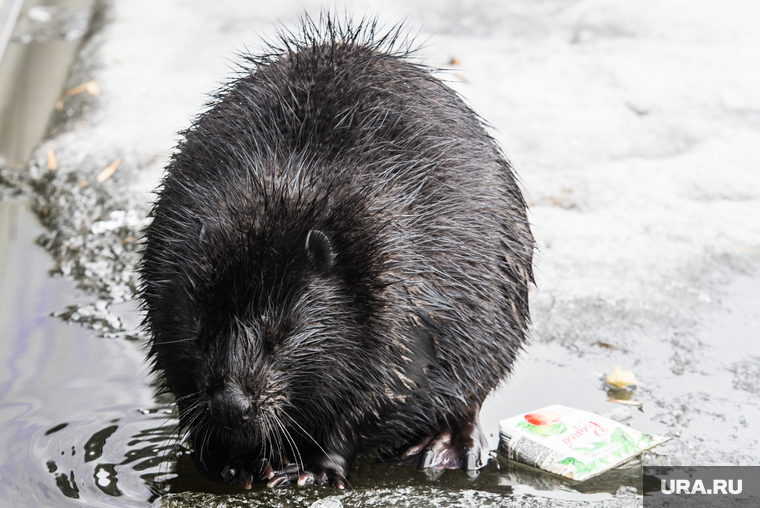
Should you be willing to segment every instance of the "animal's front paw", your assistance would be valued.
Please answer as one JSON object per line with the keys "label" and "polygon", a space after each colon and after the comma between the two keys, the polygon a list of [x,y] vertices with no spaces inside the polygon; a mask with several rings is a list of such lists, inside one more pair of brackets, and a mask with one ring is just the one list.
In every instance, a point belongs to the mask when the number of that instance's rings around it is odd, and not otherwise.
{"label": "animal's front paw", "polygon": [[223,468],[221,474],[224,482],[228,484],[238,484],[247,489],[251,488],[254,481],[260,481],[266,479],[268,474],[273,470],[268,461],[262,461],[258,467],[246,461],[233,460]]}
{"label": "animal's front paw", "polygon": [[273,487],[283,485],[287,485],[296,484],[300,486],[309,485],[326,485],[340,489],[345,489],[346,483],[345,475],[337,469],[328,467],[311,467],[308,465],[303,469],[299,469],[296,464],[291,464],[284,469],[277,471],[272,470],[267,472],[268,486]]}

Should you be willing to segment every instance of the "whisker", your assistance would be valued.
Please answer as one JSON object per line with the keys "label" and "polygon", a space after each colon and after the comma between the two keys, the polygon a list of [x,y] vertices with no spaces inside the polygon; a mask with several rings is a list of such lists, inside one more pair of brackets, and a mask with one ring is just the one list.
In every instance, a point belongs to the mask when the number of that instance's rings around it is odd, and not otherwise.
{"label": "whisker", "polygon": [[[169,474],[169,461],[163,459],[167,459],[175,449],[177,445],[176,439],[178,435],[178,429],[175,428],[172,432],[167,431],[163,434],[166,436],[162,439],[156,455],[159,460],[158,471],[158,478],[161,478],[165,474]],[[158,434],[163,430],[165,425],[172,419],[168,418],[155,429],[153,429]],[[170,445],[171,440],[174,440],[174,444]],[[161,468],[166,467],[165,471]]]}
{"label": "whisker", "polygon": [[294,458],[296,465],[298,469],[299,475],[305,470],[303,461],[300,453],[296,444],[294,440],[280,419],[273,412],[272,416],[275,422],[279,425],[285,436],[294,454]]}
{"label": "whisker", "polygon": [[200,394],[202,392],[198,391],[197,392],[180,397],[175,399],[171,404],[172,405],[177,405],[177,403],[188,398],[196,396]]}
{"label": "whisker", "polygon": [[[340,471],[340,469],[336,463],[334,462],[332,458],[316,440],[290,415],[285,411],[283,411],[282,414],[288,417],[293,424],[300,429],[303,435],[309,439],[319,448],[335,469],[336,471]],[[344,477],[343,479],[346,483],[349,488],[353,488],[348,479]]]}
{"label": "whisker", "polygon": [[203,434],[200,439],[199,446],[199,460],[202,466],[206,466],[203,455],[204,448],[207,446],[210,440],[211,428],[212,424],[207,420],[203,420],[201,426],[203,430]]}
{"label": "whisker", "polygon": [[[267,448],[269,444],[269,435],[271,431],[271,425],[268,420],[269,420],[269,415],[264,412],[262,422],[262,456],[265,461],[271,461],[267,451]],[[262,464],[262,473],[267,468]]]}

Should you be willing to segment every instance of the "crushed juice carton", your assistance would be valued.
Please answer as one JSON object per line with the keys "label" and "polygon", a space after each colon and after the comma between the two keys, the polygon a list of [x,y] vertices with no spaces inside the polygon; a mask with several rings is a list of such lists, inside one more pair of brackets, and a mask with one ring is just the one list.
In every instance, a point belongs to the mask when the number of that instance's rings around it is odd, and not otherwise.
{"label": "crushed juice carton", "polygon": [[508,458],[573,480],[582,481],[602,473],[623,463],[643,452],[672,439],[643,433],[610,419],[588,412],[560,405],[554,405],[500,421],[500,451]]}

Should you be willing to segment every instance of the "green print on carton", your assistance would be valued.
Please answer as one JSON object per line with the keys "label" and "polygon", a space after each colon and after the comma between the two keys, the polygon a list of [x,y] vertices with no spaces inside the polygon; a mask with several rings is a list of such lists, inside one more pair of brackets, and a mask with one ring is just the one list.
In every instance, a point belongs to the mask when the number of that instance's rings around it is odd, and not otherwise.
{"label": "green print on carton", "polygon": [[[635,453],[639,452],[650,447],[651,443],[655,441],[654,436],[642,432],[639,439],[636,443],[631,435],[618,428],[614,434],[613,432],[612,441],[621,443],[625,447],[625,451]],[[620,436],[616,441],[616,435],[619,430]]]}
{"label": "green print on carton", "polygon": [[589,464],[587,464],[573,457],[567,457],[558,463],[560,464],[571,467],[575,474],[574,476],[578,476],[592,471],[596,469],[598,461],[595,461]]}
{"label": "green print on carton", "polygon": [[[653,441],[652,436],[643,433],[637,444],[630,435],[618,426],[613,432],[608,441],[606,440],[590,443],[590,446],[575,449],[574,451],[590,455],[599,450],[609,446],[612,443],[616,443],[620,446],[609,454],[615,457],[620,458],[624,455],[634,454]],[[575,474],[574,476],[578,476],[588,472],[604,469],[604,466],[609,464],[609,457],[604,455],[597,459],[592,461],[583,462],[573,457],[568,457],[559,462],[560,464],[571,467]],[[640,446],[643,442],[644,446]]]}
{"label": "green print on carton", "polygon": [[[629,434],[622,430],[619,426],[613,433],[610,439],[611,442],[619,444],[625,454],[635,453],[641,450],[641,448],[633,439]],[[621,456],[620,450],[615,452],[617,458]]]}
{"label": "green print on carton", "polygon": [[609,440],[599,441],[590,443],[590,446],[576,449],[573,451],[590,455],[614,443],[619,445],[614,451],[610,451],[609,455],[603,455],[596,460],[583,462],[574,457],[567,457],[558,463],[570,467],[574,472],[573,476],[577,477],[589,472],[605,470],[609,464],[609,456],[613,456],[619,459],[624,456],[633,455],[648,447],[654,440],[654,436],[647,434],[642,434],[636,443],[629,433],[618,427],[613,432]]}
{"label": "green print on carton", "polygon": [[[567,457],[558,463],[568,466],[571,466],[575,473],[574,477],[585,473],[595,471],[602,469],[609,464],[608,456],[602,455],[598,459],[585,462],[581,461],[574,457]],[[590,444],[590,446],[581,448],[574,449],[574,452],[582,454],[591,454],[610,445],[610,441],[599,441]],[[619,452],[614,453],[619,457]]]}
{"label": "green print on carton", "polygon": [[[621,428],[617,427],[613,432],[609,440],[599,441],[591,443],[588,447],[574,449],[577,452],[581,452],[591,454],[603,448],[608,446],[612,443],[616,443],[620,446],[609,454],[619,458],[624,454],[628,455],[639,451],[652,441],[652,437],[646,434],[642,434],[642,437],[637,444],[630,435]],[[603,458],[593,463],[608,463],[607,458]],[[643,441],[645,446],[639,446]]]}
{"label": "green print on carton", "polygon": [[590,442],[590,446],[581,448],[574,448],[574,452],[581,452],[585,454],[591,454],[610,445],[611,441],[599,441],[591,443]]}

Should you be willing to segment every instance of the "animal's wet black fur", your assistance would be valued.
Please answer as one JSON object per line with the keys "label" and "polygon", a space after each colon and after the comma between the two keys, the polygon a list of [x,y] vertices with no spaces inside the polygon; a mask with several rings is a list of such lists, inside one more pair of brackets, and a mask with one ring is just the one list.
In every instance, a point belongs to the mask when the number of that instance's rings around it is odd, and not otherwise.
{"label": "animal's wet black fur", "polygon": [[299,35],[286,34],[264,57],[247,56],[242,74],[223,89],[187,131],[167,169],[146,235],[141,288],[153,364],[178,402],[181,426],[189,432],[198,464],[217,480],[241,481],[241,469],[256,478],[268,462],[275,469],[291,468],[342,477],[358,452],[414,442],[469,423],[487,394],[506,377],[526,338],[533,244],[524,202],[511,169],[479,118],[426,67],[410,62],[408,47],[398,47],[402,28],[379,37],[372,23],[338,25],[328,18],[314,24],[307,18]]}

